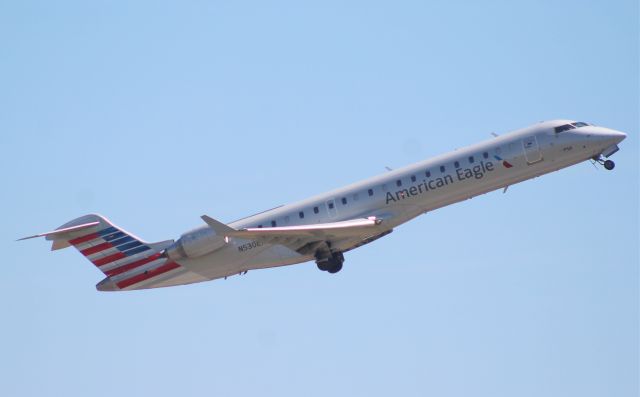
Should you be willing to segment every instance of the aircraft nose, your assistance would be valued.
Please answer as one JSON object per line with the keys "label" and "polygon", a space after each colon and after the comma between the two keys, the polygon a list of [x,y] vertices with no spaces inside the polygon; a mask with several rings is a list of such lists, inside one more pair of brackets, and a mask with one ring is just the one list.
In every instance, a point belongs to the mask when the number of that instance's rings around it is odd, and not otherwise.
{"label": "aircraft nose", "polygon": [[627,137],[626,133],[614,130],[611,130],[607,132],[607,134],[608,138],[612,140],[615,144],[619,143]]}
{"label": "aircraft nose", "polygon": [[592,137],[602,144],[609,145],[616,145],[626,138],[627,135],[624,133],[616,130],[605,128],[600,127],[593,131]]}

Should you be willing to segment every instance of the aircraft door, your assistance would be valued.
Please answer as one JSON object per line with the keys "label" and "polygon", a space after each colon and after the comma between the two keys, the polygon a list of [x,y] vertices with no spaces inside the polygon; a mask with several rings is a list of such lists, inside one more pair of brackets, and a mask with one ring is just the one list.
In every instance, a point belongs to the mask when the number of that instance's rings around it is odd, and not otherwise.
{"label": "aircraft door", "polygon": [[331,220],[337,216],[337,208],[336,204],[335,199],[331,199],[326,202],[326,208],[328,216]]}
{"label": "aircraft door", "polygon": [[528,164],[530,165],[534,164],[543,160],[536,136],[531,136],[523,138],[522,143],[525,157]]}

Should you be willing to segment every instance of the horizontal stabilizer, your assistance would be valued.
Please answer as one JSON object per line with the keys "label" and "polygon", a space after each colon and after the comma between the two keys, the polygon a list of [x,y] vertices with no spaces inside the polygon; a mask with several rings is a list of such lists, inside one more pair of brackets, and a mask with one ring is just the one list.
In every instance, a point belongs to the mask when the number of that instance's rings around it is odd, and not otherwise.
{"label": "horizontal stabilizer", "polygon": [[52,231],[21,238],[15,241],[20,241],[40,237],[46,237],[47,240],[54,240],[58,236],[69,233],[78,231],[89,228],[98,226],[101,222],[92,222],[84,224],[63,228]]}

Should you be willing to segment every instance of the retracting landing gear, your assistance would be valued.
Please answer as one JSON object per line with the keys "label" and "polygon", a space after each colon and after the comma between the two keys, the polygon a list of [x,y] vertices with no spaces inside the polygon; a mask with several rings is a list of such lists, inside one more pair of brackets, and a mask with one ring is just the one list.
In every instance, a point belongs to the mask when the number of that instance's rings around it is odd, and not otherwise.
{"label": "retracting landing gear", "polygon": [[612,160],[608,159],[605,159],[605,157],[601,155],[598,156],[593,158],[594,164],[597,163],[603,165],[606,170],[612,170],[615,168],[615,164]]}
{"label": "retracting landing gear", "polygon": [[328,256],[324,255],[316,254],[316,262],[318,269],[322,271],[326,271],[332,274],[339,272],[342,268],[344,260],[344,255],[340,252],[331,252]]}

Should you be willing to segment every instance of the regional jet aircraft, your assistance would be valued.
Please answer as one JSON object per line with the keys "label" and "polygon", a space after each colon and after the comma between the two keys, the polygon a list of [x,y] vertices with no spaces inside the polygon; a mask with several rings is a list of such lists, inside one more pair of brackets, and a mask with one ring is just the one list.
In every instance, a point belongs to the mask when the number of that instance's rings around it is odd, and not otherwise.
{"label": "regional jet aircraft", "polygon": [[148,243],[118,227],[102,216],[93,214],[76,218],[53,231],[24,238],[44,237],[53,242],[52,250],[73,246],[107,276],[95,286],[101,291],[121,291],[173,286],[212,280],[245,273],[250,270],[289,265],[314,260],[321,271],[336,273],[342,269],[345,253],[391,233],[398,226],[424,213],[499,189],[588,160],[603,165],[606,170],[614,169],[614,162],[608,158],[618,150],[618,144],[626,137],[624,133],[582,122],[556,120],[541,123],[398,169],[298,202],[282,206],[226,224],[205,215],[201,217],[205,224],[184,234],[177,240]]}

